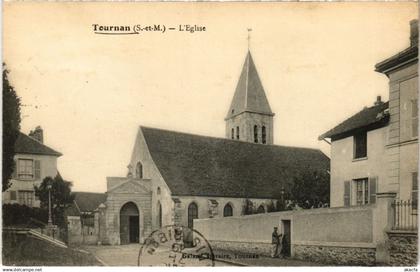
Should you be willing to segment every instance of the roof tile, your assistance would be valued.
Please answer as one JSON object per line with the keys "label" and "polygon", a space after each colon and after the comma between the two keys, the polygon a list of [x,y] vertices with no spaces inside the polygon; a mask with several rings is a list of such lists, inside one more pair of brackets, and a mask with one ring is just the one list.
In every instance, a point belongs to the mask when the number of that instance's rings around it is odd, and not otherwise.
{"label": "roof tile", "polygon": [[57,156],[57,157],[62,156],[62,154],[45,145],[38,141],[20,132],[19,133],[18,137],[15,143],[15,153],[30,154],[48,155]]}
{"label": "roof tile", "polygon": [[152,128],[140,127],[153,160],[173,194],[177,196],[215,196],[257,198],[275,198],[280,197],[281,188],[293,184],[294,178],[306,172],[325,171],[329,170],[329,158],[319,150],[305,148],[257,144],[221,138],[208,137],[189,134]]}
{"label": "roof tile", "polygon": [[332,129],[323,134],[319,138],[320,140],[326,138],[335,138],[339,139],[347,136],[353,132],[359,129],[370,128],[368,127],[376,128],[384,126],[388,123],[389,119],[389,114],[385,113],[385,111],[389,106],[389,102],[387,102],[367,108],[365,108],[361,111],[347,119]]}

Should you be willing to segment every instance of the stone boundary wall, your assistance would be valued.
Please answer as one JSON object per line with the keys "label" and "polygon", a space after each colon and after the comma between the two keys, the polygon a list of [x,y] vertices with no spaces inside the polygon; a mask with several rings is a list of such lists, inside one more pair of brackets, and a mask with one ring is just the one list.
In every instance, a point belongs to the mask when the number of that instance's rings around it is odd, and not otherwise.
{"label": "stone boundary wall", "polygon": [[373,243],[372,218],[372,207],[368,206],[364,207],[336,208],[325,208],[305,210],[277,212],[261,214],[205,219],[194,219],[194,228],[201,233],[209,240],[214,241],[252,242],[257,243],[271,243],[271,235],[274,227],[278,227],[281,233],[284,231],[283,222],[289,222],[291,230],[291,244],[298,244],[310,242],[316,242],[329,243],[333,242],[344,243]]}
{"label": "stone boundary wall", "polygon": [[290,226],[291,258],[316,261],[324,264],[347,265],[374,265],[376,260],[376,244],[373,238],[373,210],[376,206],[367,206],[312,209],[308,210],[288,211],[251,215],[219,218],[194,220],[194,228],[204,236],[215,249],[228,250],[251,254],[256,254],[269,257],[271,246],[271,235],[274,227],[278,227],[281,233],[287,231],[286,223]]}
{"label": "stone boundary wall", "polygon": [[245,253],[256,254],[262,256],[270,256],[272,244],[270,243],[265,243],[259,242],[261,243],[253,242],[246,242],[224,241],[218,241],[214,240],[209,242],[210,245],[213,250],[233,251],[239,253]]}
{"label": "stone boundary wall", "polygon": [[324,264],[342,265],[349,266],[371,266],[375,265],[375,259],[376,249],[367,247],[348,247],[332,246],[310,245],[293,245],[296,259],[308,260]]}
{"label": "stone boundary wall", "polygon": [[388,247],[390,258],[390,265],[395,266],[417,266],[418,262],[418,232],[400,231],[388,231]]}

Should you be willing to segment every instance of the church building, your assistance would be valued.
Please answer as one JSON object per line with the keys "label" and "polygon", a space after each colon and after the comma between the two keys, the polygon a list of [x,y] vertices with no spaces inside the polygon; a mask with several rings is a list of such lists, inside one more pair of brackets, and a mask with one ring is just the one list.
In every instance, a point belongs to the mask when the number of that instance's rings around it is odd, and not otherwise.
{"label": "church building", "polygon": [[[248,51],[236,89],[225,119],[226,131],[224,138],[210,137],[148,127],[140,126],[135,141],[126,177],[107,177],[107,192],[103,195],[84,193],[76,193],[75,203],[68,213],[70,243],[87,241],[111,244],[141,243],[153,231],[165,225],[180,225],[194,228],[194,219],[234,216],[240,216],[251,212],[262,213],[272,211],[284,197],[293,182],[303,174],[329,171],[329,158],[318,149],[274,145],[273,114],[250,52]],[[87,224],[91,224],[90,240],[80,236]]]}

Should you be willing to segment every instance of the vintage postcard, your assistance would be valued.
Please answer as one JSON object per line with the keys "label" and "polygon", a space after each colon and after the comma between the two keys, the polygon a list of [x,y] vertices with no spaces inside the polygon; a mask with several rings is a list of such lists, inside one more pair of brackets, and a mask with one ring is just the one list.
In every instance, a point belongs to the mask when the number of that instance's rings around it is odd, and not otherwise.
{"label": "vintage postcard", "polygon": [[402,266],[408,271],[416,271],[418,251],[418,2],[166,2],[31,2],[11,1],[3,3],[3,106],[2,267],[12,272],[14,267],[85,266],[261,266],[280,267],[359,266]]}

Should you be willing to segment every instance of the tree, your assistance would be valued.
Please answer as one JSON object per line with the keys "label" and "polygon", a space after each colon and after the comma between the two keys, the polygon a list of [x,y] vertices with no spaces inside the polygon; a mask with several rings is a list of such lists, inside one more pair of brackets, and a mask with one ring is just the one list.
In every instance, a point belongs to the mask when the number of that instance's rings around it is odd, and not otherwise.
{"label": "tree", "polygon": [[57,174],[55,178],[48,177],[44,178],[44,179],[39,187],[35,186],[35,193],[38,197],[41,203],[41,208],[48,209],[49,201],[49,194],[48,185],[51,184],[51,203],[52,215],[53,223],[59,226],[64,227],[65,223],[64,213],[66,208],[70,206],[73,202],[74,197],[71,193],[71,182],[63,180],[60,174]]}
{"label": "tree", "polygon": [[3,62],[3,154],[3,161],[2,168],[3,166],[2,181],[2,190],[3,192],[10,187],[10,179],[15,167],[14,157],[15,153],[15,143],[19,135],[21,118],[20,113],[20,108],[21,104],[20,99],[17,95],[14,89],[11,85],[9,81],[8,76],[9,71],[6,69],[6,65]]}
{"label": "tree", "polygon": [[293,184],[290,197],[292,202],[305,209],[321,207],[323,204],[329,203],[330,187],[329,181],[330,179],[328,172],[304,172],[300,177],[296,177]]}

